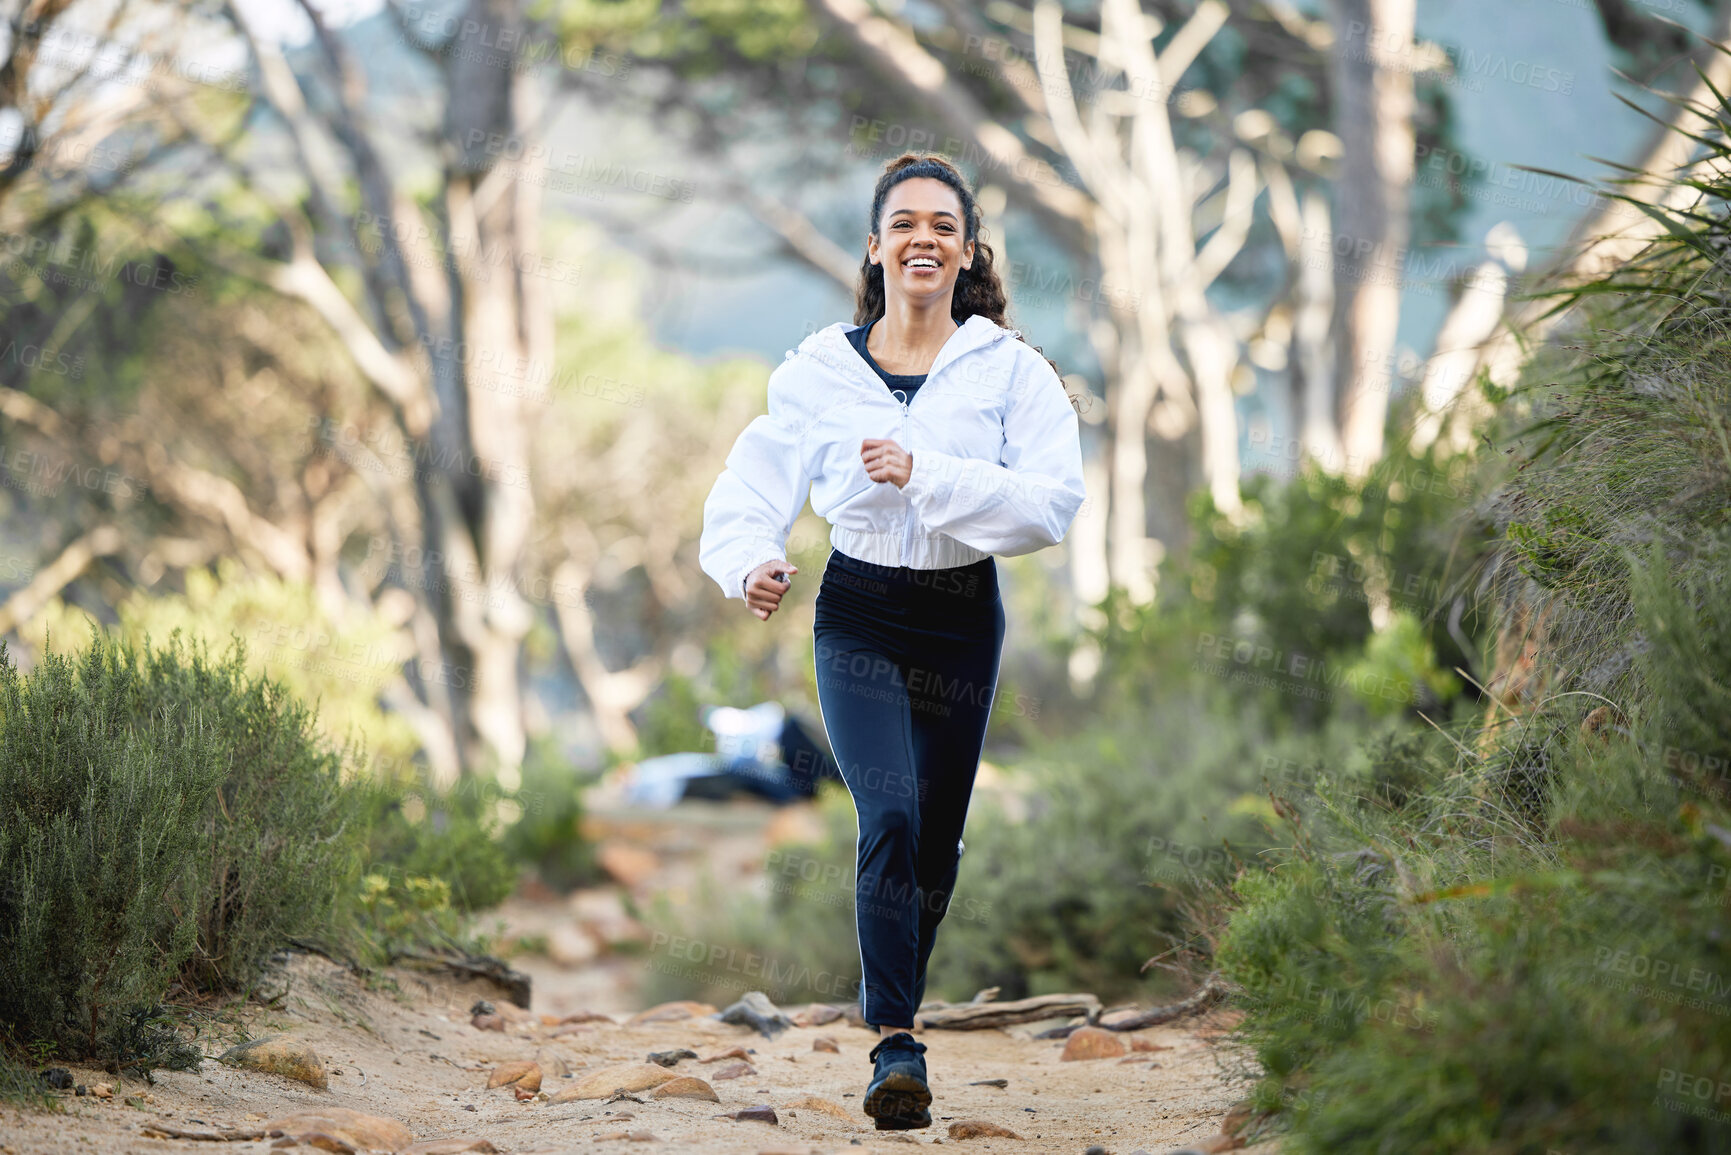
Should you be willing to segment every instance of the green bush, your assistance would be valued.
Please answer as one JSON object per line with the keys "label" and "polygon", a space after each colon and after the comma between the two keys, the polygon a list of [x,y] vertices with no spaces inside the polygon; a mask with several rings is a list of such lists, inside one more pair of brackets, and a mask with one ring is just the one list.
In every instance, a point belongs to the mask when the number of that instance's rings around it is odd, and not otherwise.
{"label": "green bush", "polygon": [[499,803],[511,795],[489,779],[464,779],[445,790],[423,783],[405,784],[387,779],[365,785],[365,802],[370,832],[367,844],[368,875],[388,877],[394,886],[404,886],[410,878],[437,878],[444,883],[452,908],[466,914],[489,909],[507,897],[516,885],[519,870],[502,845]]}
{"label": "green bush", "polygon": [[199,650],[189,655],[176,639],[169,647],[140,653],[148,716],[180,719],[183,729],[202,717],[213,730],[226,770],[202,816],[207,856],[201,859],[196,949],[181,970],[181,979],[194,990],[241,989],[256,976],[267,957],[290,940],[328,924],[353,874],[366,831],[365,817],[355,802],[356,786],[346,777],[344,755],[325,744],[312,711],[274,680],[249,675],[243,646],[235,645],[220,664],[212,664]]}
{"label": "green bush", "polygon": [[49,1110],[56,1110],[59,1106],[58,1101],[34,1072],[24,1063],[13,1059],[0,1046],[0,1104]]}
{"label": "green bush", "polygon": [[341,760],[314,739],[306,711],[272,685],[247,678],[238,649],[221,665],[178,645],[146,654],[98,637],[78,659],[48,652],[29,675],[21,675],[0,647],[0,879],[0,1018],[18,1041],[44,1041],[66,1055],[114,1060],[135,1054],[142,1024],[176,981],[191,989],[238,988],[251,980],[272,950],[327,921],[352,871],[354,849],[364,833],[341,788]]}
{"label": "green bush", "polygon": [[1508,617],[1535,629],[1542,663],[1512,717],[1501,712],[1372,749],[1368,774],[1328,770],[1282,787],[1283,846],[1269,869],[1243,873],[1216,958],[1246,1014],[1238,1032],[1260,1061],[1259,1105],[1283,1112],[1291,1130],[1283,1151],[1344,1153],[1731,1151],[1723,1073],[1731,1059],[1731,942],[1724,931],[1731,867],[1731,389],[1724,316],[1728,183],[1709,188],[1711,210],[1680,218],[1661,243],[1576,294],[1582,316],[1530,366],[1522,388],[1504,399],[1511,468],[1482,500],[1502,535],[1486,566],[1487,586]]}
{"label": "green bush", "polygon": [[[1488,543],[1489,529],[1469,508],[1481,467],[1469,456],[1448,456],[1436,446],[1417,458],[1394,436],[1384,457],[1361,479],[1344,478],[1308,465],[1290,482],[1265,475],[1245,480],[1243,516],[1234,520],[1218,512],[1206,491],[1197,493],[1192,504],[1193,544],[1188,554],[1175,560],[1162,584],[1163,613],[1177,609],[1200,628],[1265,647],[1273,653],[1347,671],[1391,676],[1427,714],[1459,693],[1464,684],[1451,670],[1474,665],[1473,644],[1460,620],[1474,605],[1469,582]],[[1306,725],[1317,725],[1351,696],[1337,696],[1323,701],[1287,698],[1276,711]],[[1373,713],[1392,713],[1393,697],[1363,697]]]}
{"label": "green bush", "polygon": [[205,721],[148,712],[148,690],[135,664],[98,642],[79,663],[50,653],[26,679],[0,649],[0,795],[7,809],[0,831],[0,877],[9,880],[0,908],[0,1018],[28,1040],[47,1040],[70,1055],[102,1055],[125,1010],[156,1003],[196,950],[204,861],[210,854],[205,815],[229,766],[216,728]]}

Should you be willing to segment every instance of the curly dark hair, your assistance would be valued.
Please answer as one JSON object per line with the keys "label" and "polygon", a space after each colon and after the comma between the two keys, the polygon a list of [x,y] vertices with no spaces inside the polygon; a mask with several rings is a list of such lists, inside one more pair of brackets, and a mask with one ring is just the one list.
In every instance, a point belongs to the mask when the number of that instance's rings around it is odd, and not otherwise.
{"label": "curly dark hair", "polygon": [[[951,306],[952,319],[959,325],[975,314],[984,315],[1002,328],[1012,328],[1007,318],[1007,298],[993,260],[993,247],[980,237],[982,213],[964,175],[951,163],[939,155],[909,152],[888,161],[875,187],[870,211],[869,232],[876,237],[888,192],[899,183],[913,178],[935,178],[955,190],[963,210],[963,240],[975,242],[975,254],[970,266],[959,271],[954,288]],[[867,325],[882,317],[886,310],[883,266],[871,263],[869,255],[863,257],[856,291],[855,326]],[[1058,373],[1057,363],[1046,357],[1048,364]]]}

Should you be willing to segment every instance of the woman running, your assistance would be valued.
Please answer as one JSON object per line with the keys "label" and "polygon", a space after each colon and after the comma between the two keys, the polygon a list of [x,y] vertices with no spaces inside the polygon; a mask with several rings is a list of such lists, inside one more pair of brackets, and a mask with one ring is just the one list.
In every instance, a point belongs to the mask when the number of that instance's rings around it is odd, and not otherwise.
{"label": "woman running", "polygon": [[705,504],[699,562],[706,573],[763,621],[776,611],[798,568],[784,559],[786,538],[806,499],[831,523],[830,551],[815,605],[814,653],[822,720],[857,813],[856,926],[862,971],[861,1014],[880,1034],[863,1108],[881,1130],[930,1126],[924,1047],[912,1034],[938,926],[947,911],[963,848],[961,837],[997,683],[1006,622],[992,555],[1023,555],[1061,542],[1085,498],[1078,422],[1055,368],[1004,321],[1006,301],[972,191],[959,171],[940,157],[905,154],[888,163],[874,191],[852,325],[840,321],[812,334],[769,376],[768,409],[740,434]]}

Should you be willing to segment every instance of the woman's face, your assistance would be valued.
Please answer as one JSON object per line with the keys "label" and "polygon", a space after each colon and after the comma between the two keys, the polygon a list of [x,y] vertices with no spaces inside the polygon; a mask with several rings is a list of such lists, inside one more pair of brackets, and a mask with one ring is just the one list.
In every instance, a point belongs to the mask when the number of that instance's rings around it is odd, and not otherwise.
{"label": "woman's face", "polygon": [[886,196],[876,236],[867,235],[868,259],[883,266],[886,299],[900,296],[920,303],[950,298],[960,270],[972,262],[975,245],[964,241],[963,209],[959,195],[947,184],[934,178],[911,178],[894,185]]}

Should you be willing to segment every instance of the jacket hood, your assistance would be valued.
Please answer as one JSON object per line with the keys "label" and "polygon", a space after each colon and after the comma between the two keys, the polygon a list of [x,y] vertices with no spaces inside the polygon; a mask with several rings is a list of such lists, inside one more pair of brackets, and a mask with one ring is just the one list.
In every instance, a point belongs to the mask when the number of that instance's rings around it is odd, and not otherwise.
{"label": "jacket hood", "polygon": [[[1001,340],[1019,338],[1019,330],[1003,328],[983,314],[973,314],[958,328],[941,349],[930,370],[933,374],[945,365],[967,354],[989,346]],[[838,357],[846,364],[858,359],[845,335],[859,326],[850,321],[834,323],[807,336],[789,357],[810,357],[833,365]]]}

